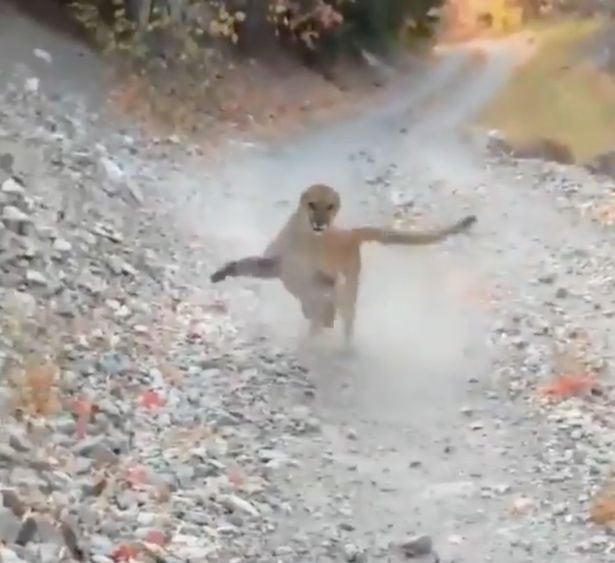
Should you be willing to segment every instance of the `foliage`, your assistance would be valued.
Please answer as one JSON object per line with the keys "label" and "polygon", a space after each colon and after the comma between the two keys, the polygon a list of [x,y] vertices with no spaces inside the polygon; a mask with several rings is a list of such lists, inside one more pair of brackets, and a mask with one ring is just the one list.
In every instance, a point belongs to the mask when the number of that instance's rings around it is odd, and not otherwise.
{"label": "foliage", "polygon": [[240,44],[252,54],[263,44],[271,41],[295,47],[299,51],[318,51],[322,49],[343,48],[356,41],[369,41],[383,43],[396,38],[400,29],[409,26],[423,32],[433,26],[434,20],[430,10],[441,5],[442,0],[69,0],[70,11],[91,33],[96,42],[109,51],[127,52],[139,59],[158,57],[169,63],[203,61],[209,53],[206,47],[217,49]]}

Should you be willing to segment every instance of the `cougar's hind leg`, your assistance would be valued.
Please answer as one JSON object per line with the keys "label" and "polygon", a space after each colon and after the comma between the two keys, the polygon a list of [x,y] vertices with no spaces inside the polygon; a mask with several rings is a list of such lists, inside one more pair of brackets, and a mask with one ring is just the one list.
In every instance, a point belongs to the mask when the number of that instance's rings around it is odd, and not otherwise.
{"label": "cougar's hind leg", "polygon": [[344,282],[339,289],[338,296],[340,314],[343,320],[344,342],[346,348],[351,348],[354,337],[354,330],[356,314],[356,307],[359,287],[360,265],[360,258],[357,258],[357,264],[356,268],[349,272],[346,276]]}
{"label": "cougar's hind leg", "polygon": [[334,328],[336,313],[336,306],[334,298],[328,298],[323,304],[323,310],[322,323],[324,327],[330,329]]}
{"label": "cougar's hind leg", "polygon": [[313,300],[304,297],[301,301],[301,307],[304,318],[308,321],[309,325],[308,330],[308,337],[311,339],[319,335],[322,330],[322,322],[321,317],[318,313]]}

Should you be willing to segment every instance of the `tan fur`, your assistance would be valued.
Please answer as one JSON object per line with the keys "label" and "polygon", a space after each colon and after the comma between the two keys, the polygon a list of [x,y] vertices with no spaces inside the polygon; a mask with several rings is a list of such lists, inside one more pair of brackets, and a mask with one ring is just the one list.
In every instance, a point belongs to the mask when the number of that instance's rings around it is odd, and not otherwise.
{"label": "tan fur", "polygon": [[450,236],[467,230],[476,220],[474,216],[469,216],[447,227],[427,232],[412,232],[370,227],[343,229],[335,227],[333,223],[341,204],[339,195],[331,186],[316,184],[307,188],[301,195],[298,207],[278,234],[265,250],[263,256],[249,257],[227,263],[210,277],[213,282],[218,282],[229,276],[246,276],[262,278],[279,278],[287,290],[301,303],[303,314],[310,322],[311,334],[324,327],[333,328],[337,310],[343,318],[345,340],[349,343],[353,335],[361,267],[360,247],[363,242],[378,242],[385,245],[420,245],[436,243]]}

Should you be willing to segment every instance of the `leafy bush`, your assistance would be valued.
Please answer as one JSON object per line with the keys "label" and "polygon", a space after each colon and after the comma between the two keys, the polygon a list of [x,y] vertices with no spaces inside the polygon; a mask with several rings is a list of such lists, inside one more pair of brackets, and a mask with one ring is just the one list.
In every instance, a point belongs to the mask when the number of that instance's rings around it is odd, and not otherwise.
{"label": "leafy bush", "polygon": [[[71,0],[69,5],[77,19],[92,32],[97,41],[109,50],[127,50],[140,57],[151,55],[152,50],[160,49],[175,60],[185,60],[202,52],[202,46],[236,45],[253,55],[264,45],[282,44],[298,51],[315,53],[344,49],[360,43],[368,43],[374,46],[386,46],[397,39],[399,31],[405,27],[418,33],[427,34],[435,22],[429,11],[441,5],[444,0]],[[171,45],[180,51],[173,51]]]}

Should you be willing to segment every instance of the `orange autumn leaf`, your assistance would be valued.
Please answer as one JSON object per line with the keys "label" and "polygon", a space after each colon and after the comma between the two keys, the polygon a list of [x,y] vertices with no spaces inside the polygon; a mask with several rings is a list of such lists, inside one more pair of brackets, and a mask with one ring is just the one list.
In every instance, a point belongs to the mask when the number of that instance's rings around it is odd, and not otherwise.
{"label": "orange autumn leaf", "polygon": [[564,374],[554,378],[551,382],[543,386],[539,390],[539,394],[554,400],[562,400],[574,396],[585,394],[593,388],[596,382],[595,377],[590,374]]}
{"label": "orange autumn leaf", "polygon": [[164,401],[160,394],[154,390],[149,390],[144,392],[140,395],[138,399],[138,403],[143,407],[149,409],[153,409],[162,406],[164,403]]}
{"label": "orange autumn leaf", "polygon": [[602,525],[608,524],[615,521],[615,497],[609,495],[596,498],[591,506],[589,515],[591,521],[597,524]]}

